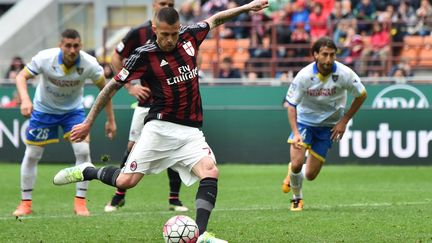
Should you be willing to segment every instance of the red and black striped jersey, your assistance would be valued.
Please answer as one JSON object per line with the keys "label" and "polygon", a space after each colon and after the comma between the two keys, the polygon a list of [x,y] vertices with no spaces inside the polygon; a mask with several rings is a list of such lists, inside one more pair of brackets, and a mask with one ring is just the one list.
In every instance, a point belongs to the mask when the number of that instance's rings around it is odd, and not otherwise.
{"label": "red and black striped jersey", "polygon": [[122,58],[127,58],[132,54],[135,49],[139,47],[144,45],[149,42],[156,37],[152,29],[152,23],[149,19],[149,21],[147,21],[143,24],[130,30],[122,40],[117,46],[115,50]]}
{"label": "red and black striped jersey", "polygon": [[[135,49],[144,45],[149,42],[153,39],[155,39],[155,35],[152,29],[152,22],[149,20],[143,24],[130,30],[122,40],[117,46],[114,50],[123,58],[127,58],[133,53]],[[148,107],[151,105],[152,99],[150,98],[144,101],[138,100],[138,106],[143,107]],[[141,84],[144,85],[144,84],[141,79]]]}
{"label": "red and black striped jersey", "polygon": [[155,40],[153,40],[141,47],[137,48],[133,54],[127,59],[122,70],[115,76],[115,80],[122,82],[127,82],[137,79],[145,80],[152,92],[153,99],[153,103],[147,116],[145,122],[154,119],[163,120],[194,127],[201,127],[203,118],[201,96],[200,97],[197,58],[199,47],[206,37],[210,29],[208,23],[201,22],[196,24],[187,26],[182,26],[180,30],[179,37],[176,47],[173,51],[167,52],[162,51],[158,46]]}

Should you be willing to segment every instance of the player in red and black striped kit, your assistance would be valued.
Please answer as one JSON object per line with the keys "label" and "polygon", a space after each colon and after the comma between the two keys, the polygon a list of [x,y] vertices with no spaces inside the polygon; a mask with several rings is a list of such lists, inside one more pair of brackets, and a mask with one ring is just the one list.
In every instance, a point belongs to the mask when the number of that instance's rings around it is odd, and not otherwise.
{"label": "player in red and black striped kit", "polygon": [[231,18],[245,12],[262,10],[268,6],[268,0],[255,0],[248,4],[220,12],[197,24],[180,28],[178,12],[172,8],[162,8],[157,14],[153,29],[157,37],[155,41],[136,49],[133,55],[128,58],[122,70],[107,85],[98,96],[85,121],[74,127],[71,133],[71,141],[82,141],[88,133],[97,116],[111,97],[127,82],[137,78],[146,80],[150,88],[154,101],[146,118],[141,137],[135,145],[124,167],[120,169],[113,166],[96,168],[90,163],[64,169],[57,173],[53,181],[56,186],[80,181],[97,179],[108,185],[124,188],[132,188],[146,175],[158,173],[169,167],[179,172],[182,181],[188,186],[200,179],[196,200],[196,222],[198,226],[200,235],[197,242],[226,242],[207,232],[207,225],[217,197],[219,172],[217,168],[214,154],[206,142],[203,134],[199,128],[202,124],[202,107],[198,84],[197,52],[208,31],[222,24]]}
{"label": "player in red and black striped kit", "polygon": [[[149,42],[156,37],[152,29],[152,22],[149,20],[143,24],[129,31],[122,41],[118,44],[112,57],[112,65],[116,73],[120,71],[123,65],[123,61],[131,55],[135,49]],[[137,98],[138,104],[134,111],[129,134],[129,141],[122,162],[121,167],[123,167],[132,148],[140,136],[142,128],[144,125],[144,119],[147,115],[151,104],[151,99],[144,99],[145,89],[140,85],[132,85],[128,84],[126,87],[131,95]],[[179,174],[170,168],[168,168],[167,171],[169,182],[170,191],[169,196],[169,209],[171,210],[184,212],[189,210],[183,205],[179,198],[179,193],[181,185],[181,180]],[[125,204],[126,189],[117,188],[116,192],[109,203],[104,208],[104,212],[113,212]],[[174,7],[174,0],[153,0],[153,11],[155,12],[164,7]]]}

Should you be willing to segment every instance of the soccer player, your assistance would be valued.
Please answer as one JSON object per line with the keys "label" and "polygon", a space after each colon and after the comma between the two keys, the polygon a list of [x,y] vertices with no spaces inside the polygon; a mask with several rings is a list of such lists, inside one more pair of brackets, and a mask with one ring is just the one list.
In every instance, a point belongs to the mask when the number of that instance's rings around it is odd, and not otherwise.
{"label": "soccer player", "polygon": [[[302,179],[314,180],[318,175],[325,161],[327,153],[333,142],[338,142],[342,137],[349,121],[361,107],[366,98],[366,91],[357,74],[347,66],[335,60],[337,48],[331,38],[322,37],[313,44],[311,51],[315,61],[304,68],[297,74],[289,88],[286,97],[288,104],[288,118],[292,132],[288,140],[290,144],[290,162],[288,166],[288,173],[282,184],[282,191],[287,193],[292,189],[294,198],[291,202],[291,211],[301,211],[303,208]],[[346,113],[345,108],[348,92],[354,95],[354,100]],[[304,166],[306,150],[310,153]]]}
{"label": "soccer player", "polygon": [[154,100],[146,119],[141,135],[122,169],[111,166],[96,168],[90,163],[64,169],[60,171],[54,176],[53,184],[60,185],[81,181],[97,179],[108,185],[126,189],[134,187],[145,175],[158,173],[169,167],[179,172],[182,181],[188,186],[200,179],[196,200],[196,222],[199,228],[200,236],[197,242],[227,242],[216,238],[206,231],[211,212],[215,206],[217,194],[219,173],[216,164],[215,156],[207,143],[203,134],[199,129],[202,125],[203,117],[201,99],[199,89],[197,61],[197,50],[206,37],[209,31],[222,24],[231,18],[245,12],[262,10],[268,6],[267,0],[255,0],[247,4],[220,12],[199,23],[193,25],[180,27],[179,16],[176,10],[172,8],[163,8],[157,12],[153,27],[157,39],[137,49],[133,55],[128,58],[122,70],[108,84],[98,96],[92,108],[84,122],[74,127],[71,136],[73,140],[80,141],[87,136],[97,115],[114,93],[127,82],[136,79],[144,79],[149,86]]}
{"label": "soccer player", "polygon": [[[149,20],[142,25],[131,30],[117,47],[112,57],[112,64],[116,73],[120,71],[124,60],[132,54],[135,49],[147,43],[154,35],[152,28],[152,22]],[[129,141],[120,167],[123,167],[132,148],[140,136],[142,128],[144,125],[144,118],[147,116],[151,103],[149,99],[145,100],[144,98],[146,91],[144,82],[143,86],[126,84],[125,86],[128,90],[130,94],[138,99],[138,106],[135,108],[131,124],[129,135]],[[171,210],[183,212],[189,209],[183,205],[179,198],[179,194],[181,183],[180,174],[168,167],[167,172],[169,180],[170,191],[169,196],[169,209]],[[115,211],[125,203],[126,189],[117,188],[117,190],[109,203],[104,208],[104,212],[111,212]],[[174,7],[174,0],[153,0],[153,10],[155,13],[164,7]]]}
{"label": "soccer player", "polygon": [[[21,168],[21,179],[22,201],[12,215],[19,216],[32,214],[32,191],[35,184],[37,173],[37,165],[43,154],[45,145],[59,142],[58,135],[58,127],[62,127],[65,139],[69,139],[70,132],[73,126],[85,120],[85,111],[83,105],[83,89],[85,81],[89,79],[102,90],[105,84],[105,80],[102,67],[98,63],[96,59],[81,50],[82,46],[80,35],[76,30],[68,29],[62,32],[59,48],[46,49],[41,51],[21,70],[16,78],[16,85],[21,101],[21,114],[26,117],[30,116],[30,122],[26,134],[26,149]],[[85,198],[89,182],[81,182],[77,184],[74,202],[74,210],[77,215],[84,216],[89,216]],[[76,165],[90,161],[89,141],[88,136],[79,142],[70,142],[76,158]],[[106,108],[107,120],[105,128],[107,136],[112,139],[117,131],[111,102],[108,102]],[[42,77],[37,87],[32,104],[27,88],[27,80],[41,74]]]}

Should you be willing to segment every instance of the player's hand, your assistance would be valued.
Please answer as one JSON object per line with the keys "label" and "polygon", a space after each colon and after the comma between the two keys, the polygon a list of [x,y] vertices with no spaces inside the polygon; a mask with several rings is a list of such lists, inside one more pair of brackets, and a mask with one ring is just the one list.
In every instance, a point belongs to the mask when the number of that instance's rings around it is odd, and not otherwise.
{"label": "player's hand", "polygon": [[294,148],[298,149],[302,149],[303,148],[302,143],[303,145],[303,140],[301,135],[299,133],[295,133],[292,139],[293,141],[292,146],[293,144]]}
{"label": "player's hand", "polygon": [[116,123],[113,121],[106,121],[105,126],[105,133],[107,138],[111,140],[115,137],[117,128],[116,127]]}
{"label": "player's hand", "polygon": [[253,1],[248,4],[250,12],[251,11],[259,11],[263,9],[268,7],[269,5],[269,0],[255,0]]}
{"label": "player's hand", "polygon": [[344,134],[346,128],[346,124],[345,123],[340,121],[331,129],[332,133],[331,136],[331,140],[334,142],[339,142],[342,138]]}
{"label": "player's hand", "polygon": [[134,97],[141,101],[145,101],[146,100],[150,97],[151,93],[150,89],[147,87],[140,85],[136,84],[138,85],[131,85],[128,89],[129,94]]}
{"label": "player's hand", "polygon": [[21,114],[25,117],[30,117],[31,114],[33,110],[33,106],[31,101],[29,100],[23,100],[20,106]]}
{"label": "player's hand", "polygon": [[90,129],[91,128],[90,125],[84,122],[73,126],[73,127],[71,131],[70,138],[71,141],[76,142],[80,142],[84,141],[87,136],[89,135]]}

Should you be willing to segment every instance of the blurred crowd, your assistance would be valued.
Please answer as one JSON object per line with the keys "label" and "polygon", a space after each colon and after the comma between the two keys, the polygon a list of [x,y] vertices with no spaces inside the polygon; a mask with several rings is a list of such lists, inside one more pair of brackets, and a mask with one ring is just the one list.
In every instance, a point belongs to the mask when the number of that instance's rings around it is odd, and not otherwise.
{"label": "blurred crowd", "polygon": [[[245,65],[246,71],[243,75],[248,76],[247,70],[259,69],[268,64],[262,61],[264,59],[277,58],[278,62],[277,66],[280,70],[289,69],[294,65],[301,63],[297,57],[308,57],[310,44],[323,35],[328,35],[332,37],[340,49],[338,53],[339,60],[351,66],[362,76],[392,76],[400,64],[394,60],[389,60],[389,56],[400,56],[402,47],[390,43],[401,43],[405,35],[415,35],[426,36],[431,34],[432,18],[432,6],[429,0],[293,0],[275,0],[270,2],[269,8],[262,12],[250,14],[242,14],[219,30],[216,37],[224,39],[250,39],[249,55],[252,61]],[[199,3],[191,0],[183,3],[180,7],[181,22],[186,25],[206,18],[216,12],[234,7],[248,2],[248,0],[204,0]],[[402,70],[407,75],[412,74],[411,70]],[[257,77],[262,77],[263,73],[258,73]],[[275,75],[283,75],[283,72],[279,72]],[[311,60],[304,60],[305,64]],[[254,63],[254,58],[258,60]]]}

